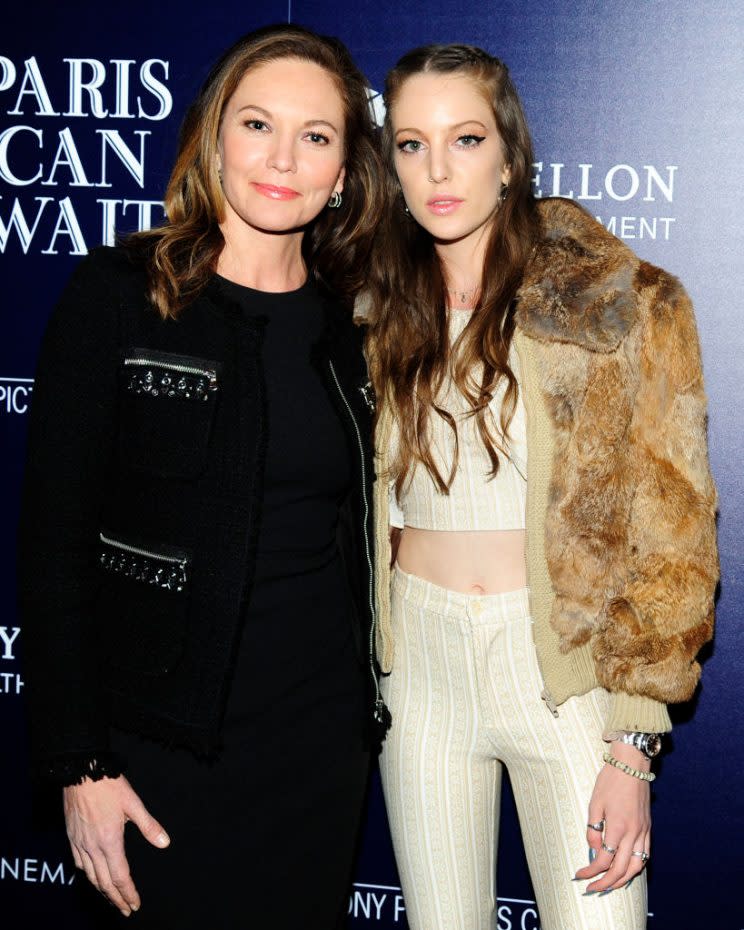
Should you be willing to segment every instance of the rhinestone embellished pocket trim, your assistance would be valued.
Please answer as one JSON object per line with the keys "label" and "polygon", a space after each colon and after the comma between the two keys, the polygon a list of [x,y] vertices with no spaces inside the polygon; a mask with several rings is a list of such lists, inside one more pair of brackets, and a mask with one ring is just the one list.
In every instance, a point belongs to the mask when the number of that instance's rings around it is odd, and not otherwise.
{"label": "rhinestone embellished pocket trim", "polygon": [[103,570],[169,591],[176,593],[183,591],[189,582],[191,559],[185,551],[172,547],[160,546],[147,549],[132,545],[105,533],[101,532],[99,536],[101,544],[99,563]]}
{"label": "rhinestone embellished pocket trim", "polygon": [[207,401],[211,395],[219,389],[217,367],[203,360],[145,349],[134,348],[122,361],[125,371],[125,390],[130,393],[154,397],[162,396],[186,400]]}

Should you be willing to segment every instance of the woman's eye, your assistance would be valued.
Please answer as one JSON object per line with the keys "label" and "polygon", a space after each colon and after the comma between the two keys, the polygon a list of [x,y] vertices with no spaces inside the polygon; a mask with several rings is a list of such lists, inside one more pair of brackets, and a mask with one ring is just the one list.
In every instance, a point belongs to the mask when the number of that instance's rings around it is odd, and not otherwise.
{"label": "woman's eye", "polygon": [[308,132],[307,137],[311,143],[321,145],[325,145],[329,144],[329,137],[319,132]]}
{"label": "woman's eye", "polygon": [[480,143],[484,141],[485,137],[472,134],[467,134],[459,137],[458,138],[456,143],[462,147],[477,147]]}
{"label": "woman's eye", "polygon": [[250,129],[254,130],[261,131],[268,129],[267,124],[263,121],[259,119],[250,119],[245,122],[245,126]]}
{"label": "woman's eye", "polygon": [[422,143],[418,140],[411,139],[398,142],[397,145],[399,151],[407,153],[419,152],[422,147]]}

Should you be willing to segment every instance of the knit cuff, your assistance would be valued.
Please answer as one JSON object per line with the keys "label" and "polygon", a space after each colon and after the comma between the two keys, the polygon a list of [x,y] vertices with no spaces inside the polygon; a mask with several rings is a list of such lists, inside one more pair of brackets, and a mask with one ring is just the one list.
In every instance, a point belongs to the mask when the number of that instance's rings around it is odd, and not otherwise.
{"label": "knit cuff", "polygon": [[611,696],[610,714],[603,735],[605,739],[610,739],[612,733],[619,731],[638,732],[663,733],[671,731],[672,725],[667,709],[667,705],[647,697],[614,692]]}

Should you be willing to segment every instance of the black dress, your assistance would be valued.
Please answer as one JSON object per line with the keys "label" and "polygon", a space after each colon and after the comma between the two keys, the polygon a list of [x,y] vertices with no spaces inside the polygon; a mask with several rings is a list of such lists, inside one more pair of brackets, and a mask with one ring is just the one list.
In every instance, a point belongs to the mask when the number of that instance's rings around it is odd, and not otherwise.
{"label": "black dress", "polygon": [[248,314],[267,318],[263,355],[267,400],[268,443],[256,569],[223,724],[223,746],[218,756],[209,760],[116,730],[112,746],[128,758],[127,776],[147,807],[171,835],[171,845],[166,851],[151,847],[131,824],[126,829],[126,849],[133,877],[142,898],[142,909],[126,923],[163,928],[332,929],[343,924],[353,854],[367,778],[369,754],[363,743],[364,672],[353,641],[349,592],[335,539],[339,507],[351,484],[350,449],[342,426],[310,355],[324,325],[324,308],[312,282],[284,295],[260,292],[220,279],[222,290]]}

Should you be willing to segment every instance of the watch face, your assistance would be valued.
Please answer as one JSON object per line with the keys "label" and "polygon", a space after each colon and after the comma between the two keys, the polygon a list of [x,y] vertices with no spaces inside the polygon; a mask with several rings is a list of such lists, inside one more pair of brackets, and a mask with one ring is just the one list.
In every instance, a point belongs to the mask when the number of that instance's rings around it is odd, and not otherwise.
{"label": "watch face", "polygon": [[650,759],[658,755],[661,749],[661,738],[659,734],[650,734],[644,739],[645,745],[640,748]]}

